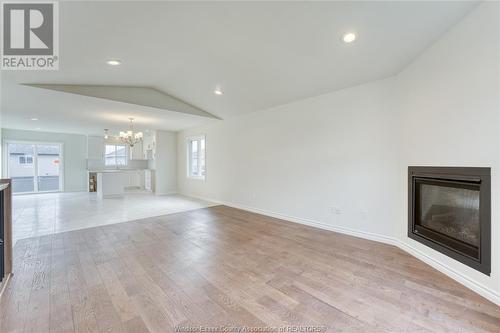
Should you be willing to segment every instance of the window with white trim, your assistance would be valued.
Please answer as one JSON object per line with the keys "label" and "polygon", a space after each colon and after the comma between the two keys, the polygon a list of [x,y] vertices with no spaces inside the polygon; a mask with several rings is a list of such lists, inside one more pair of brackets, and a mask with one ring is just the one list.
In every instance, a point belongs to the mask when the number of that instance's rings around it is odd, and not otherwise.
{"label": "window with white trim", "polygon": [[127,164],[127,147],[126,145],[122,145],[106,144],[105,147],[105,165],[108,166],[126,166]]}
{"label": "window with white trim", "polygon": [[188,166],[187,175],[190,178],[201,179],[205,179],[206,174],[205,151],[205,136],[194,137],[188,138],[187,143]]}

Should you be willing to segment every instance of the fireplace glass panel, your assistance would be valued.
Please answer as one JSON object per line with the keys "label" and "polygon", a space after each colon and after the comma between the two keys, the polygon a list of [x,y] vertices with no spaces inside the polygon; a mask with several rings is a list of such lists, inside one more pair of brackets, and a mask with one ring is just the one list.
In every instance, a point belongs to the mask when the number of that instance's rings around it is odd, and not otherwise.
{"label": "fireplace glass panel", "polygon": [[468,247],[472,247],[477,249],[480,245],[480,206],[479,201],[480,199],[479,184],[469,183],[451,182],[447,185],[445,181],[422,181],[417,181],[417,224],[427,229],[463,243]]}
{"label": "fireplace glass panel", "polygon": [[426,166],[409,166],[408,171],[408,237],[459,262],[487,275],[491,274],[491,169],[487,167],[448,167]]}

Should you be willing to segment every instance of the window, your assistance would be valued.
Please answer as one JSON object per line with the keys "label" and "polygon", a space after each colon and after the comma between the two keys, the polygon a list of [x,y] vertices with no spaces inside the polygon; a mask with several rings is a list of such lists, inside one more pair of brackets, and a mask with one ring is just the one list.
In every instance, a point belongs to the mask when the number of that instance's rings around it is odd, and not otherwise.
{"label": "window", "polygon": [[23,155],[18,157],[18,163],[24,165],[29,165],[33,164],[33,156],[25,155]]}
{"label": "window", "polygon": [[106,144],[105,147],[105,165],[108,166],[126,166],[127,164],[127,146],[125,145],[112,145]]}
{"label": "window", "polygon": [[197,137],[188,138],[187,155],[188,153],[188,169],[187,176],[190,178],[204,179],[206,174],[205,153],[205,136],[201,136]]}

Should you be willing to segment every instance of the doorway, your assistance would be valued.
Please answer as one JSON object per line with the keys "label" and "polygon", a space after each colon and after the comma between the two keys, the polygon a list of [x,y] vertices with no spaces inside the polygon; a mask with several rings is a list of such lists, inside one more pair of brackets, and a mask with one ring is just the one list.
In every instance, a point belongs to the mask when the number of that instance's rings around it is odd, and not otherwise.
{"label": "doorway", "polygon": [[63,182],[62,171],[62,145],[59,143],[38,143],[16,142],[10,142],[6,143],[7,167],[8,178],[12,178],[12,189],[14,194],[54,192],[62,191]]}

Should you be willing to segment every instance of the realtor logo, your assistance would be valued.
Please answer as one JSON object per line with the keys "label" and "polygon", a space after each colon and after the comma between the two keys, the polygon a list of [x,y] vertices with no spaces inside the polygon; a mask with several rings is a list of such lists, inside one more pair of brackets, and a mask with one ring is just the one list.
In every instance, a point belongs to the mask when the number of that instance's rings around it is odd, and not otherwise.
{"label": "realtor logo", "polygon": [[2,38],[1,69],[8,70],[58,70],[58,2],[44,2],[26,3],[22,2],[8,3],[4,2],[2,5]]}

